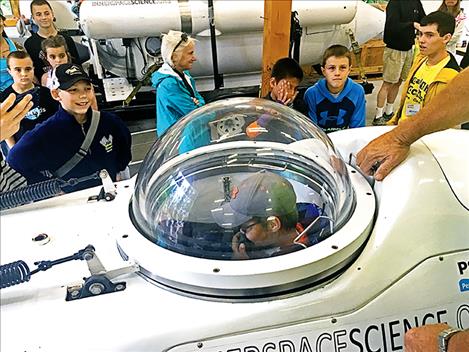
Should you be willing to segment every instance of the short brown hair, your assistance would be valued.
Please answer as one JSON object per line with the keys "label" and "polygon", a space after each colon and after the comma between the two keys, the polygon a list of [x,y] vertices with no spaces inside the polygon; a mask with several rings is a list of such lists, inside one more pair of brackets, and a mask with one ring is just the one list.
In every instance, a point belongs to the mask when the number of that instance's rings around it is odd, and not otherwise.
{"label": "short brown hair", "polygon": [[323,55],[322,62],[321,66],[324,67],[328,58],[333,57],[344,57],[348,58],[349,63],[350,67],[352,63],[352,56],[350,50],[346,47],[345,46],[336,44],[331,46],[326,49]]}
{"label": "short brown hair", "polygon": [[33,6],[39,6],[46,5],[52,10],[53,10],[50,4],[47,0],[33,0],[30,4],[30,10],[32,15],[33,13]]}
{"label": "short brown hair", "polygon": [[47,49],[50,48],[57,48],[64,47],[66,53],[68,58],[68,61],[71,61],[71,56],[69,52],[67,44],[65,39],[62,35],[58,34],[58,35],[44,39],[41,44],[41,51],[40,56],[47,65],[49,65],[48,61],[47,60]]}
{"label": "short brown hair", "polygon": [[7,57],[7,66],[10,70],[10,68],[9,64],[11,59],[23,59],[30,58],[31,60],[31,57],[26,51],[18,50],[10,53]]}

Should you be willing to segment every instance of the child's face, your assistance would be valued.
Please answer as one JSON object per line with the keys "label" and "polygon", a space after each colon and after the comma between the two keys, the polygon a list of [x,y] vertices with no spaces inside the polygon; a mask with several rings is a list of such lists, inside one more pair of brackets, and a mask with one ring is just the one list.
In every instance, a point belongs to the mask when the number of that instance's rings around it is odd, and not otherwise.
{"label": "child's face", "polygon": [[271,78],[270,83],[271,91],[271,95],[274,100],[282,99],[284,101],[290,100],[292,103],[297,93],[298,87],[300,83],[300,79],[293,77],[286,77],[277,82],[275,78]]}
{"label": "child's face", "polygon": [[10,58],[8,65],[8,70],[14,81],[16,85],[18,85],[20,89],[25,89],[29,88],[33,85],[34,69],[32,60],[29,58],[20,59],[16,58]]}
{"label": "child's face", "polygon": [[34,5],[32,8],[32,16],[35,23],[41,28],[48,28],[52,26],[53,24],[53,20],[54,16],[53,12],[49,6],[47,5]]}
{"label": "child's face", "polygon": [[67,90],[54,90],[53,97],[61,103],[62,108],[71,114],[75,116],[83,116],[87,112],[91,105],[94,97],[94,91],[92,86],[90,82],[84,81],[79,81]]}
{"label": "child's face", "polygon": [[62,46],[63,47],[53,48],[47,48],[46,51],[46,58],[48,62],[52,68],[56,68],[59,65],[63,64],[68,63],[68,57],[64,47]]}
{"label": "child's face", "polygon": [[349,61],[348,57],[338,57],[332,56],[327,59],[324,67],[321,67],[322,72],[325,77],[327,83],[327,87],[331,93],[335,94],[341,92],[344,87],[349,74],[350,74],[351,67]]}

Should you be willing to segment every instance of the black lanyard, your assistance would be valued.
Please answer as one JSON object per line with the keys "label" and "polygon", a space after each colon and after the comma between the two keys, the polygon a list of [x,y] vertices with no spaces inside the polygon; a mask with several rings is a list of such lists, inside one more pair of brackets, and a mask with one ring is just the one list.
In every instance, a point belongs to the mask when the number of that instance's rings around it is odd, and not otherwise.
{"label": "black lanyard", "polygon": [[185,77],[184,73],[177,71],[179,70],[174,69],[175,72],[179,75],[183,82],[186,88],[189,92],[192,98],[196,98],[195,95],[194,91],[190,83],[186,80],[186,75]]}

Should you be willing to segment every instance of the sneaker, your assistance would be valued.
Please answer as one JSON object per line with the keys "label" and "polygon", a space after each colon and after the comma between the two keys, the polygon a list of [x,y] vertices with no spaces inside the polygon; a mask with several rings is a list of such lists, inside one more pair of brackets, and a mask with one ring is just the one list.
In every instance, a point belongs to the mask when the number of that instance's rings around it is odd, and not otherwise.
{"label": "sneaker", "polygon": [[372,123],[373,126],[381,126],[386,125],[386,124],[388,120],[383,116],[378,117],[373,120]]}
{"label": "sneaker", "polygon": [[393,111],[391,114],[389,114],[383,113],[383,116],[382,116],[386,121],[387,122],[393,117],[394,113]]}

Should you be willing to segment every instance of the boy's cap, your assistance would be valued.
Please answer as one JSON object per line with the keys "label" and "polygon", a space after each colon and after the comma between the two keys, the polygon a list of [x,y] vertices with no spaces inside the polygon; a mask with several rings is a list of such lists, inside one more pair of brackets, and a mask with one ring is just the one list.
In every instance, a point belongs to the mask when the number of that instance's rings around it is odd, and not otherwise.
{"label": "boy's cap", "polygon": [[216,222],[221,226],[227,228],[237,227],[255,217],[266,218],[270,216],[281,216],[297,212],[296,201],[296,195],[292,185],[288,180],[274,173],[262,170],[242,181],[239,185],[232,188],[231,201],[224,203],[222,207],[212,210],[212,214]]}
{"label": "boy's cap", "polygon": [[58,88],[64,90],[68,89],[72,86],[77,82],[83,80],[90,82],[92,81],[87,74],[80,65],[75,64],[71,63],[66,63],[68,64],[63,64],[56,67],[54,74],[53,82],[53,86],[56,90]]}

